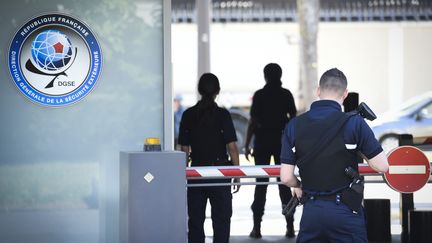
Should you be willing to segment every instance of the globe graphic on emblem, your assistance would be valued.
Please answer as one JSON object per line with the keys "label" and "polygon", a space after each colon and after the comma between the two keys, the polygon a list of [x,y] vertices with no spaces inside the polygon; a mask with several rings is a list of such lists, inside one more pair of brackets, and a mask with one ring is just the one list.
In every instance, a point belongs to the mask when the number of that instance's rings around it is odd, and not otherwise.
{"label": "globe graphic on emblem", "polygon": [[31,49],[32,55],[33,60],[41,70],[52,72],[57,72],[61,73],[64,67],[71,61],[73,49],[70,41],[66,35],[61,32],[57,30],[45,30],[37,35],[35,39],[33,40]]}

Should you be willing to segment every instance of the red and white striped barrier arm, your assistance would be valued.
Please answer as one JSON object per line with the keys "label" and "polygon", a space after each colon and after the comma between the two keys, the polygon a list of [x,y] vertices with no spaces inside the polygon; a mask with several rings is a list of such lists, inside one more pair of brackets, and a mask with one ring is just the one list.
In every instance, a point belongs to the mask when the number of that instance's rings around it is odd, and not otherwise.
{"label": "red and white striped barrier arm", "polygon": [[[235,178],[257,178],[280,177],[280,168],[279,164],[274,166],[221,166],[217,167],[213,166],[189,167],[186,168],[186,175],[187,179],[212,179]],[[361,175],[378,175],[378,173],[371,168],[366,164],[359,164],[359,171]]]}

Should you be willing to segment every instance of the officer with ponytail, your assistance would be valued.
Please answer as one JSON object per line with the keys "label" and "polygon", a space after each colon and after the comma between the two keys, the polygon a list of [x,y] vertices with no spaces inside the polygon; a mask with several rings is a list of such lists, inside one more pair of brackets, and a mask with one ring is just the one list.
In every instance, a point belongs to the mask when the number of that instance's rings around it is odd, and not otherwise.
{"label": "officer with ponytail", "polygon": [[[218,166],[239,165],[239,155],[236,144],[237,139],[232,119],[229,112],[225,109],[220,107],[215,103],[215,99],[220,91],[219,79],[213,73],[205,73],[199,78],[198,89],[201,98],[195,105],[184,112],[180,123],[179,142],[182,151],[186,153],[191,166]],[[188,206],[188,226],[189,230],[188,235],[189,243],[205,243],[204,225],[207,200],[209,200],[211,205],[211,215],[214,235],[213,240],[214,243],[225,243],[229,242],[230,230],[230,219],[232,215],[232,196],[230,186],[211,186],[207,187],[189,187],[187,192]],[[218,180],[208,180],[190,181],[187,183],[214,183],[229,182],[229,179],[220,179]],[[239,186],[234,186],[234,190],[238,192]]]}

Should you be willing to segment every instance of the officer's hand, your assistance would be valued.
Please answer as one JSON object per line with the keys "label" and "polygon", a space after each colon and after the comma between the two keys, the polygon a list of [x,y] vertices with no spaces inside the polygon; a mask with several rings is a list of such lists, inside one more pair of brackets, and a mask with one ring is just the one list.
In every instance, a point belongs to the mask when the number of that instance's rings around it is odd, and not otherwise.
{"label": "officer's hand", "polygon": [[249,156],[251,153],[251,149],[249,147],[245,147],[245,156],[247,160],[247,161],[251,161],[249,160]]}
{"label": "officer's hand", "polygon": [[[238,192],[240,188],[240,185],[233,185],[233,192],[232,192],[233,194]],[[240,183],[240,178],[234,178],[233,181],[233,183]]]}
{"label": "officer's hand", "polygon": [[291,188],[292,190],[292,196],[298,198],[299,200],[302,196],[303,192],[301,188]]}

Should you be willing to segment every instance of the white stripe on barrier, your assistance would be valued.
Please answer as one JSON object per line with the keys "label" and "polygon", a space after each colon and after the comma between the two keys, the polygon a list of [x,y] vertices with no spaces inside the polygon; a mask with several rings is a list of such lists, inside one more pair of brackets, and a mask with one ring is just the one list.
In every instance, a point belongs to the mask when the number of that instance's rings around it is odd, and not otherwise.
{"label": "white stripe on barrier", "polygon": [[248,167],[243,167],[241,168],[242,172],[246,175],[262,176],[266,176],[269,174],[261,168],[258,168],[254,166],[250,166]]}
{"label": "white stripe on barrier", "polygon": [[422,165],[414,166],[416,165],[411,165],[409,166],[389,166],[389,174],[425,174],[426,172],[426,166]]}
{"label": "white stripe on barrier", "polygon": [[201,169],[195,170],[203,177],[224,177],[224,175],[218,170],[212,169],[208,168],[210,169]]}

